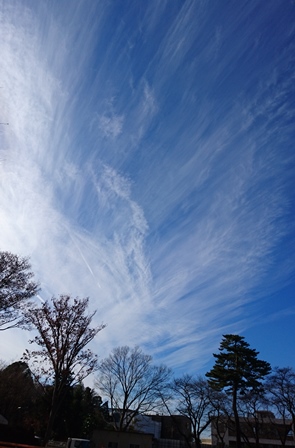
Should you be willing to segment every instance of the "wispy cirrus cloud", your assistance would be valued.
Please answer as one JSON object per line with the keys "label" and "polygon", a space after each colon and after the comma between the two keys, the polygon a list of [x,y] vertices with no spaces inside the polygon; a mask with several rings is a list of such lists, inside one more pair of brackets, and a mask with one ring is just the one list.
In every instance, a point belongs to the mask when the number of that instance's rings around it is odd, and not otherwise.
{"label": "wispy cirrus cloud", "polygon": [[111,137],[115,138],[119,136],[122,132],[123,122],[123,117],[121,116],[111,116],[109,116],[103,115],[98,118],[99,128],[103,133],[106,137]]}
{"label": "wispy cirrus cloud", "polygon": [[[33,22],[38,19],[28,12],[28,16],[15,18],[13,7],[2,20],[5,24],[3,35],[1,77],[4,81],[2,101],[6,106],[4,110],[11,126],[3,132],[1,140],[1,226],[2,230],[1,249],[31,256],[33,270],[41,281],[42,297],[46,298],[53,294],[67,293],[93,297],[92,307],[99,307],[98,318],[112,325],[113,308],[127,301],[133,304],[128,316],[138,312],[135,305],[142,298],[149,296],[149,266],[144,255],[144,239],[147,229],[147,224],[141,207],[131,198],[130,182],[105,163],[95,167],[90,163],[79,165],[68,149],[76,144],[73,139],[75,132],[70,130],[73,113],[69,92],[63,92],[63,85],[68,86],[68,80],[56,78],[56,73],[60,71],[60,58],[57,58],[57,65],[49,66],[38,43],[38,28]],[[114,116],[100,121],[101,129],[107,137],[117,137],[122,132],[123,116]],[[16,343],[15,350],[21,356],[22,344]],[[17,20],[19,25],[16,33],[13,20]],[[118,333],[113,339],[119,344]],[[17,8],[21,5],[16,1],[13,6]],[[124,313],[120,312],[121,317],[124,323]],[[57,37],[50,45],[56,45]]]}
{"label": "wispy cirrus cloud", "polygon": [[[11,124],[0,133],[0,249],[29,255],[42,287],[42,297],[63,293],[91,297],[91,307],[98,309],[97,320],[108,324],[93,346],[102,356],[118,344],[141,344],[159,359],[180,370],[193,371],[204,365],[223,332],[242,331],[250,325],[252,318],[248,305],[258,302],[277,262],[277,251],[281,241],[289,235],[290,189],[292,177],[288,167],[294,163],[290,148],[294,107],[289,95],[294,81],[290,67],[294,46],[286,36],[280,37],[281,52],[269,46],[266,33],[257,32],[276,9],[273,2],[265,17],[263,11],[255,10],[255,21],[249,25],[245,18],[253,14],[254,3],[242,11],[236,6],[234,21],[228,11],[214,12],[207,4],[188,1],[171,6],[169,2],[153,2],[145,8],[122,9],[122,17],[117,14],[115,2],[101,5],[75,0],[66,10],[54,3],[35,9],[29,0],[25,9],[19,0],[15,0],[7,7],[1,4],[1,36],[0,97],[3,120]],[[293,271],[280,261],[276,287]],[[15,338],[15,354],[20,355],[26,342]],[[263,53],[264,65],[257,63]]]}

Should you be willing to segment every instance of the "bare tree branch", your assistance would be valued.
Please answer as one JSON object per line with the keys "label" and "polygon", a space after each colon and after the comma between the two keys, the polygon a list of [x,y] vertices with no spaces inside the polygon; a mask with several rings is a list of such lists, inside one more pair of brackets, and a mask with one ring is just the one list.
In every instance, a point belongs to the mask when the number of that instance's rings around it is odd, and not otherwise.
{"label": "bare tree branch", "polygon": [[114,418],[114,423],[117,430],[124,431],[128,430],[134,419],[139,414],[148,413],[160,408],[162,404],[161,396],[168,383],[170,376],[170,370],[164,366],[154,366],[152,363],[152,357],[143,353],[139,347],[131,348],[127,346],[123,346],[113,350],[109,357],[102,361],[99,367],[99,377],[97,378],[96,385],[102,393],[110,399],[111,411],[114,417],[117,412],[119,419]]}
{"label": "bare tree branch", "polygon": [[28,258],[23,258],[8,252],[0,252],[0,332],[12,328],[26,326],[26,321],[23,314],[23,311],[30,306],[28,300],[37,294],[39,290],[39,285],[35,282],[32,279],[34,275],[31,271],[31,267]]}

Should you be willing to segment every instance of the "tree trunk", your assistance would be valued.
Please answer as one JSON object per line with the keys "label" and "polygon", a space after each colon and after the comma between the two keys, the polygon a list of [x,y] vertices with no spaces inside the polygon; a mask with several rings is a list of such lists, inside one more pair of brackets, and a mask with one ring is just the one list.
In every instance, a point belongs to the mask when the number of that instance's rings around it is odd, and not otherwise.
{"label": "tree trunk", "polygon": [[237,408],[237,389],[236,386],[233,390],[233,398],[232,407],[234,415],[235,424],[236,440],[236,446],[237,448],[241,448],[242,447],[241,440],[241,435],[240,422],[238,413]]}
{"label": "tree trunk", "polygon": [[[196,424],[193,424],[193,438],[195,441],[195,447],[197,448],[201,448],[201,441],[198,433],[196,429]],[[189,444],[191,448],[193,444],[192,443],[188,443],[188,446]],[[185,439],[187,439],[186,436]]]}
{"label": "tree trunk", "polygon": [[197,436],[196,440],[195,438],[195,444],[196,448],[201,448],[201,444],[202,445],[200,437]]}
{"label": "tree trunk", "polygon": [[57,383],[55,383],[51,403],[51,408],[47,425],[47,427],[43,442],[44,446],[46,446],[46,445],[50,439],[52,432],[54,423],[58,412],[63,401],[65,396],[64,391],[65,393],[65,384]]}
{"label": "tree trunk", "polygon": [[53,426],[54,418],[55,420],[55,414],[56,414],[53,409],[54,408],[51,408],[48,421],[45,435],[43,440],[43,444],[45,447],[50,439],[51,434]]}
{"label": "tree trunk", "polygon": [[291,413],[292,417],[292,429],[294,444],[295,446],[295,414],[293,413]]}
{"label": "tree trunk", "polygon": [[50,437],[52,432],[54,420],[55,420],[56,412],[55,413],[53,407],[50,412],[47,426],[45,435],[43,440],[43,444],[45,447],[50,439]]}

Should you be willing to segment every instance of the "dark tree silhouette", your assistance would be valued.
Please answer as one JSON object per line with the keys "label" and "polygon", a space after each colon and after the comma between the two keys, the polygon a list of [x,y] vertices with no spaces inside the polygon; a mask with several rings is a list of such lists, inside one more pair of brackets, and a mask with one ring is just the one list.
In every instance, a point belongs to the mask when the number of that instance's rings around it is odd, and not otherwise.
{"label": "dark tree silhouette", "polygon": [[209,380],[209,384],[213,389],[220,390],[224,390],[231,396],[232,402],[232,409],[234,417],[236,436],[236,440],[237,448],[241,448],[241,432],[238,411],[238,394],[245,394],[248,390],[257,391],[261,389],[262,385],[262,380],[271,372],[271,367],[269,363],[258,359],[257,357],[259,353],[255,349],[251,349],[249,345],[242,336],[230,334],[223,335],[218,354],[212,354],[216,360],[214,367],[205,375]]}
{"label": "dark tree silhouette", "polygon": [[35,387],[29,367],[26,363],[19,361],[20,362],[15,362],[0,370],[0,412],[8,421],[11,426],[15,427],[28,426],[30,423],[30,416],[34,407],[36,396],[36,392]]}
{"label": "dark tree silhouette", "polygon": [[246,434],[243,434],[244,441],[249,445],[249,437],[252,437],[255,441],[256,448],[260,448],[260,438],[265,426],[269,423],[269,419],[272,413],[268,413],[267,418],[261,416],[265,413],[266,406],[266,402],[264,394],[264,389],[261,388],[257,390],[250,390],[245,393],[241,397],[239,404],[239,411],[244,417],[244,425],[246,429]]}
{"label": "dark tree silhouette", "polygon": [[[280,415],[280,416],[284,421],[288,416],[292,421],[293,431],[295,427],[295,370],[290,367],[284,367],[282,368],[276,367],[268,378],[266,382],[266,387],[270,403],[277,411]],[[294,442],[295,442],[295,432],[293,432]]]}
{"label": "dark tree silhouette", "polygon": [[0,252],[0,331],[16,327],[21,327],[25,325],[25,321],[23,313],[24,308],[28,306],[28,300],[38,293],[39,287],[37,283],[32,280],[34,275],[31,271],[31,266],[27,258],[23,258],[9,252]]}
{"label": "dark tree silhouette", "polygon": [[23,358],[32,366],[31,370],[39,381],[46,385],[52,385],[52,391],[50,411],[44,442],[46,444],[51,434],[54,421],[67,389],[70,385],[81,382],[86,377],[97,369],[98,364],[96,355],[90,350],[85,348],[88,344],[104,327],[104,324],[90,329],[91,322],[95,312],[87,315],[88,298],[81,299],[77,298],[73,299],[67,295],[62,295],[57,298],[53,297],[51,303],[46,301],[41,307],[35,308],[26,313],[26,318],[36,328],[38,335],[29,343],[34,343],[41,348],[35,351],[26,351]]}
{"label": "dark tree silhouette", "polygon": [[75,435],[75,437],[85,438],[89,438],[93,430],[94,429],[105,428],[106,424],[101,413],[101,408],[103,404],[100,397],[95,392],[92,388],[86,387],[81,383],[68,388],[66,395],[59,410],[54,426],[54,436],[59,440],[65,440],[67,437]]}
{"label": "dark tree silhouette", "polygon": [[225,439],[226,433],[229,428],[228,424],[230,421],[231,412],[231,408],[230,397],[223,391],[216,390],[212,389],[210,394],[210,398],[212,409],[212,417],[211,424],[215,429],[218,440],[218,446],[222,448],[226,447]]}
{"label": "dark tree silhouette", "polygon": [[[206,379],[201,377],[196,378],[186,374],[180,378],[176,378],[171,384],[172,396],[171,398],[177,412],[182,415],[188,418],[190,422],[192,431],[191,437],[189,439],[186,434],[182,434],[186,441],[187,447],[195,446],[199,448],[201,447],[201,436],[202,434],[210,424],[213,413],[212,400],[212,392]],[[169,409],[169,413],[173,416]]]}

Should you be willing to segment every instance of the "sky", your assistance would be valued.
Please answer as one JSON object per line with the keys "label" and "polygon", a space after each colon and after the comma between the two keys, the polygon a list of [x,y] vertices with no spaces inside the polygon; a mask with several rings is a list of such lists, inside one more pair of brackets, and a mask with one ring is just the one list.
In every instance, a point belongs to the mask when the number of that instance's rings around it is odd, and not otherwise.
{"label": "sky", "polygon": [[[290,0],[223,0],[136,0],[0,0],[0,122],[0,179],[0,249],[28,257],[41,289],[37,302],[62,294],[90,298],[90,310],[97,310],[93,324],[107,324],[90,346],[103,360],[116,346],[138,345],[158,363],[165,363],[178,375],[185,373],[202,374],[211,368],[223,334],[238,333],[273,366],[295,366],[295,308],[294,295],[295,227],[294,149],[295,133],[295,3]],[[0,335],[0,359],[10,362],[19,360],[33,333],[21,330],[8,330]]]}

